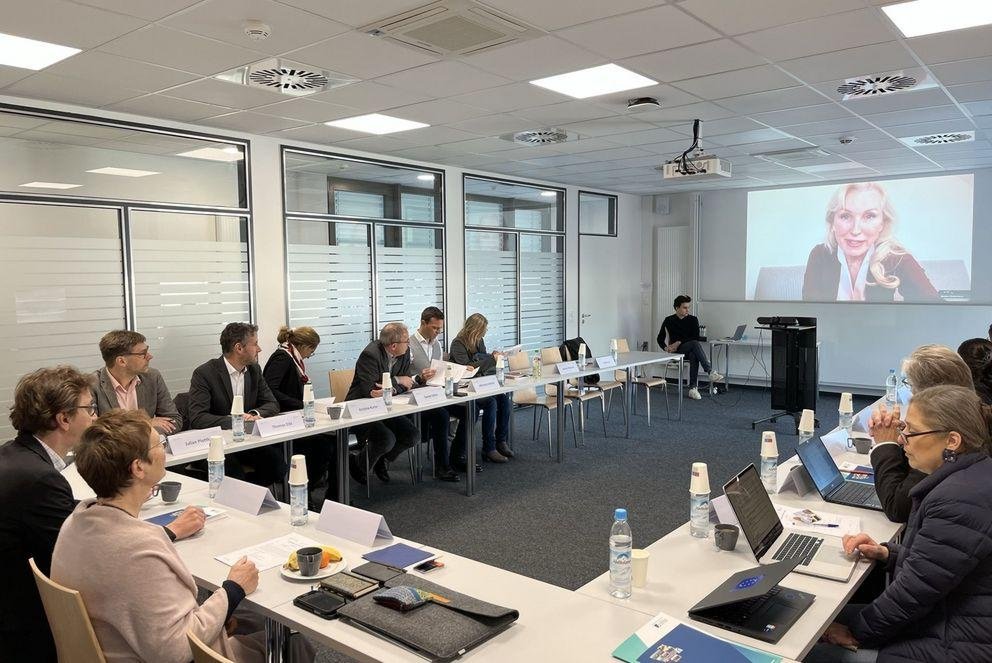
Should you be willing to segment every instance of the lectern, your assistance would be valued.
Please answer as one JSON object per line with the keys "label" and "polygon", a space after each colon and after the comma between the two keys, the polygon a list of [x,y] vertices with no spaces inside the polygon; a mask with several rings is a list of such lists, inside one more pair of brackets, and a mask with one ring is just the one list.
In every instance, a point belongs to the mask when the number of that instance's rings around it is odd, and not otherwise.
{"label": "lectern", "polygon": [[771,408],[779,411],[769,416],[752,422],[752,430],[759,423],[770,421],[774,422],[781,416],[793,416],[797,429],[802,410],[807,409],[815,410],[818,386],[816,318],[776,318],[770,323],[756,328],[770,330],[772,339],[771,346]]}

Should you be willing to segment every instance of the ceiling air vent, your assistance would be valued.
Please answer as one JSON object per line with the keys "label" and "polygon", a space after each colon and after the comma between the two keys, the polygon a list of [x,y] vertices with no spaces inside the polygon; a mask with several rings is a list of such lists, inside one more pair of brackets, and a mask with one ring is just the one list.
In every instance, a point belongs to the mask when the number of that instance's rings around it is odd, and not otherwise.
{"label": "ceiling air vent", "polygon": [[517,132],[501,136],[502,139],[520,144],[536,146],[562,143],[570,140],[570,136],[564,129],[556,128],[545,128],[547,129],[531,130]]}
{"label": "ceiling air vent", "polygon": [[229,82],[277,92],[292,96],[305,96],[354,83],[358,80],[332,71],[317,69],[298,63],[276,58],[271,58],[216,75],[215,78]]}
{"label": "ceiling air vent", "polygon": [[961,132],[951,132],[900,138],[900,141],[909,146],[914,147],[923,147],[957,143],[970,142],[975,140],[975,131],[963,131]]}
{"label": "ceiling air vent", "polygon": [[369,34],[387,39],[394,42],[439,56],[466,55],[542,36],[542,32],[508,15],[470,0],[440,0],[375,22],[359,29]]}
{"label": "ceiling air vent", "polygon": [[876,97],[899,93],[917,91],[937,87],[936,83],[926,70],[918,68],[911,70],[869,74],[847,79],[837,87],[837,92],[841,95],[843,101]]}

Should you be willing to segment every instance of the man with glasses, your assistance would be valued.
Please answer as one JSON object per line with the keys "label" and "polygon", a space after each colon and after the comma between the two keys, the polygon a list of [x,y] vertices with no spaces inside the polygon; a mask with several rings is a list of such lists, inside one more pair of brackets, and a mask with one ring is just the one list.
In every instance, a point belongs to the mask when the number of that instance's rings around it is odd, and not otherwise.
{"label": "man with glasses", "polygon": [[[371,343],[363,350],[356,363],[355,374],[347,395],[346,400],[377,398],[382,395],[382,375],[389,372],[394,395],[404,393],[414,387],[410,358],[410,335],[406,325],[392,321],[383,326],[378,340]],[[354,431],[360,442],[366,443],[364,451],[377,477],[384,482],[389,482],[388,463],[395,460],[402,452],[414,446],[420,438],[420,432],[409,418],[401,416],[354,427]],[[349,469],[352,476],[357,482],[363,485],[367,483],[364,460],[351,455],[349,459]]]}
{"label": "man with glasses", "polygon": [[182,430],[182,420],[163,378],[159,372],[149,366],[153,356],[143,334],[126,330],[114,330],[104,335],[99,344],[105,366],[93,373],[93,390],[98,414],[103,414],[113,409],[144,410],[152,420],[153,427],[161,434],[167,435]]}

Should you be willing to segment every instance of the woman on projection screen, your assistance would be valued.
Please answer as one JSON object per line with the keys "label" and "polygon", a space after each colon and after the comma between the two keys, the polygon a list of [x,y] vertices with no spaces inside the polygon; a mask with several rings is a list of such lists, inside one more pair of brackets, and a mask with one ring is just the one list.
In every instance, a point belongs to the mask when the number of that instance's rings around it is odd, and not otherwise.
{"label": "woman on projection screen", "polygon": [[807,301],[851,301],[884,302],[901,301],[916,302],[940,300],[939,296],[920,263],[893,237],[896,218],[892,204],[883,186],[876,181],[841,185],[830,199],[826,213],[826,241],[814,247],[808,258],[803,285],[803,299]]}

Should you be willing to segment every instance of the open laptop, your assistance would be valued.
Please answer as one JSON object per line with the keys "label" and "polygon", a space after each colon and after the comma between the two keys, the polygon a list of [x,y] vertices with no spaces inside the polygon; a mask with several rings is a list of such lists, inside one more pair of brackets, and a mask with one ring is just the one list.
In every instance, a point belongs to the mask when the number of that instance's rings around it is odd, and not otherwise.
{"label": "open laptop", "polygon": [[716,589],[689,610],[688,615],[692,619],[771,643],[777,643],[787,631],[814,601],[815,596],[801,591],[781,587],[777,584],[796,567],[799,559],[791,559],[764,566],[749,569],[733,574]]}
{"label": "open laptop", "polygon": [[755,467],[752,463],[724,485],[724,491],[755,557],[760,564],[768,564],[787,559],[798,558],[800,563],[794,568],[796,572],[845,582],[851,578],[857,561],[857,557],[848,557],[844,552],[840,537],[827,535],[822,537],[785,529],[762,483]]}
{"label": "open laptop", "polygon": [[873,483],[863,483],[844,479],[821,438],[811,438],[797,446],[797,454],[811,477],[817,489],[824,501],[850,506],[882,511],[881,505]]}
{"label": "open laptop", "polygon": [[747,324],[740,324],[736,329],[733,335],[730,337],[719,339],[721,341],[739,341],[742,339],[747,327]]}

